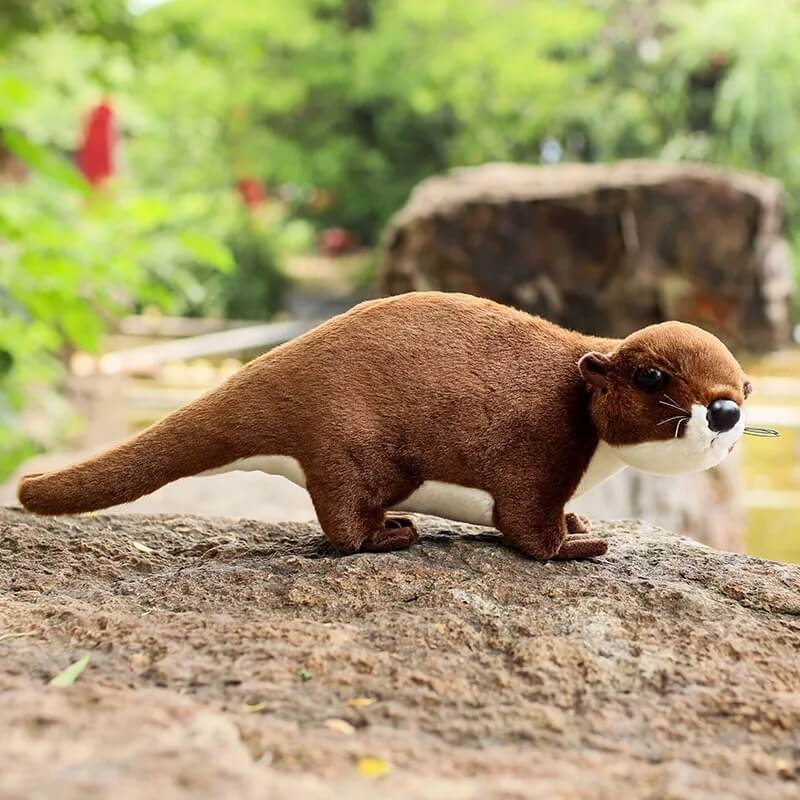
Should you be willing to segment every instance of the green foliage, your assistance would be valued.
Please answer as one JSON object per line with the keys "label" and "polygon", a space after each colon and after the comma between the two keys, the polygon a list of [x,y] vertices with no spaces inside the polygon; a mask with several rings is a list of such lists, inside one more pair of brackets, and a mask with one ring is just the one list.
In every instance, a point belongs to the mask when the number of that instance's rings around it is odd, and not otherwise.
{"label": "green foliage", "polygon": [[[174,118],[176,148],[199,142],[192,154],[216,148],[215,176],[221,163],[236,175],[253,174],[273,185],[295,185],[294,210],[322,224],[334,223],[354,228],[367,243],[375,241],[383,224],[420,179],[450,167],[492,160],[540,161],[547,141],[557,158],[585,160],[642,157],[703,160],[763,170],[784,180],[793,196],[800,192],[800,158],[795,144],[799,130],[800,8],[794,0],[777,0],[767,8],[757,0],[549,0],[511,2],[428,0],[296,0],[292,3],[250,3],[245,0],[175,0],[142,17],[141,28],[154,84],[180,80],[190,70],[195,76]],[[323,190],[333,202],[316,205],[313,190]]]}
{"label": "green foliage", "polygon": [[[63,425],[67,411],[48,390],[61,376],[61,356],[75,349],[96,350],[106,322],[114,316],[150,302],[176,313],[204,306],[209,274],[231,271],[234,261],[223,240],[234,224],[236,207],[232,191],[171,190],[169,185],[146,187],[126,176],[98,191],[90,189],[66,156],[80,132],[79,114],[109,85],[129,82],[131,63],[98,40],[57,32],[33,37],[21,36],[5,57],[6,72],[0,84],[0,165],[14,169],[0,178],[0,462],[0,477],[53,437]],[[63,66],[56,72],[51,63],[55,53]],[[22,164],[28,176],[19,176]]]}
{"label": "green foliage", "polygon": [[7,152],[16,157],[39,175],[50,179],[55,182],[80,194],[88,194],[88,187],[85,182],[76,171],[61,158],[49,150],[31,141],[22,134],[14,130],[5,130],[2,135],[2,142]]}
{"label": "green foliage", "polygon": [[[591,43],[603,19],[585,3],[556,0],[501,5],[483,0],[405,0],[401,3],[354,0],[300,0],[290,3],[213,2],[209,0],[176,0],[145,16],[143,26],[152,45],[148,58],[194,72],[189,94],[204,96],[203,108],[213,108],[219,128],[216,141],[235,172],[258,175],[272,184],[288,184],[330,192],[334,202],[327,208],[298,207],[321,224],[334,223],[356,229],[366,241],[374,241],[384,222],[418,181],[453,164],[477,163],[488,158],[537,159],[542,138],[564,127],[573,114],[563,97],[579,94],[589,75]],[[188,110],[182,100],[176,125],[200,112],[196,103]],[[205,136],[208,129],[192,126],[193,136]]]}
{"label": "green foliage", "polygon": [[276,244],[274,237],[269,235],[254,221],[241,227],[229,241],[237,266],[234,280],[222,279],[219,283],[219,300],[226,317],[240,319],[257,319],[268,318],[281,308],[281,301],[286,284],[286,279],[282,271],[277,267]]}
{"label": "green foliage", "polygon": [[21,33],[37,33],[44,29],[58,26],[74,32],[96,34],[119,40],[129,38],[133,32],[133,18],[128,8],[128,4],[119,0],[3,0],[2,12],[4,25],[0,29],[0,44],[13,39]]}
{"label": "green foliage", "polygon": [[667,39],[671,69],[686,77],[707,75],[706,91],[710,92],[708,125],[700,133],[708,137],[708,153],[720,161],[744,167],[757,167],[776,174],[789,170],[795,179],[800,178],[800,159],[796,150],[800,127],[800,87],[796,78],[800,69],[800,48],[794,46],[800,36],[800,9],[792,0],[775,0],[767,7],[749,0],[713,0],[700,7],[690,3],[680,3],[669,7],[664,17],[674,32]]}

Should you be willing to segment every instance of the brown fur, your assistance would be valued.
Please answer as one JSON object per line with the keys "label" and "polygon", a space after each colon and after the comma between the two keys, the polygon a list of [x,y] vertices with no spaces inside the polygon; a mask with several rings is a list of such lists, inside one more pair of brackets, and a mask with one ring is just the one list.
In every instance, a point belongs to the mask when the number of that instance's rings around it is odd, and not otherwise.
{"label": "brown fur", "polygon": [[605,543],[587,535],[586,521],[563,512],[602,437],[613,444],[671,437],[671,431],[655,424],[665,410],[633,385],[631,376],[638,367],[664,364],[675,375],[677,401],[724,395],[742,402],[744,381],[738,364],[719,341],[699,329],[677,323],[652,326],[622,341],[587,337],[485,299],[426,291],[364,303],[248,364],[224,384],[116,448],[65,470],[22,478],[18,495],[25,508],[44,514],[73,513],[99,509],[134,499],[172,481],[255,455],[288,455],[300,461],[321,526],[332,543],[343,552],[394,549],[414,543],[417,533],[403,518],[386,517],[384,513],[429,479],[483,489],[495,498],[495,524],[510,544],[534,558],[580,557],[605,553]]}

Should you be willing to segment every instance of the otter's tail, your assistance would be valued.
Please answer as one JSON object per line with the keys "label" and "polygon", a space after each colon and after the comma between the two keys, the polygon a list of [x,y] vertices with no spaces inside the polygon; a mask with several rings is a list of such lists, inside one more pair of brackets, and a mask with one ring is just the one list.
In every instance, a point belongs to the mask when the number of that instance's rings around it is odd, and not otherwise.
{"label": "otter's tail", "polygon": [[224,418],[215,414],[211,399],[207,396],[175,412],[121,445],[95,457],[61,470],[24,476],[18,486],[18,497],[24,508],[37,513],[50,515],[88,512],[131,501],[151,492],[176,479],[223,466],[239,457],[237,444],[225,430]]}

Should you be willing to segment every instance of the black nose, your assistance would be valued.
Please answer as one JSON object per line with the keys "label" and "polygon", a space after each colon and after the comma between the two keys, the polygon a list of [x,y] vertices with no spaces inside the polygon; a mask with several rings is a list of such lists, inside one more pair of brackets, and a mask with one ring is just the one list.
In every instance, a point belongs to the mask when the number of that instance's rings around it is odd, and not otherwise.
{"label": "black nose", "polygon": [[733,401],[725,399],[717,399],[708,406],[707,417],[708,424],[712,431],[719,432],[725,432],[730,430],[736,425],[740,418],[740,407]]}

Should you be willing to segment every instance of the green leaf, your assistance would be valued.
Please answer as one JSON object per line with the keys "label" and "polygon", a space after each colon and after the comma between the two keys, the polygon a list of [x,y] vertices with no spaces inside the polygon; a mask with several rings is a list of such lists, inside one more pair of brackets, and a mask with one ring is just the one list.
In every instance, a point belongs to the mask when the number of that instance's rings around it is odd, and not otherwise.
{"label": "green leaf", "polygon": [[52,679],[48,685],[59,687],[68,687],[73,685],[83,672],[89,663],[91,658],[91,654],[87,653],[82,658],[70,665]]}
{"label": "green leaf", "polygon": [[88,193],[88,185],[83,179],[78,171],[65,160],[43,146],[33,142],[18,132],[11,130],[4,130],[1,136],[7,148],[33,170],[65,187],[84,193]]}
{"label": "green leaf", "polygon": [[13,76],[9,75],[0,76],[0,122],[7,120],[9,116],[26,102],[30,94],[30,90],[27,85]]}
{"label": "green leaf", "polygon": [[0,348],[0,379],[9,372],[13,366],[14,362],[14,358],[12,353],[5,349]]}
{"label": "green leaf", "polygon": [[143,196],[144,197],[134,197],[128,202],[127,209],[132,218],[137,225],[144,227],[155,227],[169,221],[170,215],[170,206],[166,201],[160,198]]}
{"label": "green leaf", "polygon": [[84,350],[92,352],[96,350],[103,330],[102,323],[89,306],[75,304],[62,309],[58,317],[63,331],[72,342]]}
{"label": "green leaf", "polygon": [[229,272],[234,268],[235,264],[231,251],[224,245],[212,237],[207,235],[191,231],[181,233],[179,239],[181,244],[188,253],[201,262],[209,265],[223,272]]}

